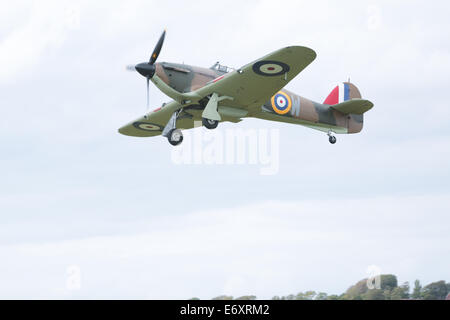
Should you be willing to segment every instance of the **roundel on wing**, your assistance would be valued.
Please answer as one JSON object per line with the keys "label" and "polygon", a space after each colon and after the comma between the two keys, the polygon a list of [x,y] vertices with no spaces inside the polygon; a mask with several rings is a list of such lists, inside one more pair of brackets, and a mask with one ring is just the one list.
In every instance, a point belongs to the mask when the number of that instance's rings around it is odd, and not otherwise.
{"label": "roundel on wing", "polygon": [[272,97],[271,102],[272,107],[274,111],[278,114],[282,115],[286,114],[291,110],[292,106],[292,101],[289,95],[281,91],[280,91]]}
{"label": "roundel on wing", "polygon": [[282,62],[276,61],[263,60],[255,63],[252,68],[255,73],[260,75],[267,76],[278,76],[287,73],[290,69],[290,67],[286,64]]}
{"label": "roundel on wing", "polygon": [[156,124],[149,123],[143,122],[136,122],[132,124],[135,128],[146,131],[162,131],[163,128],[160,125]]}

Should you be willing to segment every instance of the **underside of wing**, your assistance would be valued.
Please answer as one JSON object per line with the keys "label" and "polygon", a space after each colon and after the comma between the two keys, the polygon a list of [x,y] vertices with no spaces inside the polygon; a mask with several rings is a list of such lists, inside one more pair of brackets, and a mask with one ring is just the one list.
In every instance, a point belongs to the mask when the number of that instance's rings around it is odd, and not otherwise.
{"label": "underside of wing", "polygon": [[199,96],[203,97],[215,93],[221,96],[227,96],[232,98],[232,100],[225,100],[220,104],[232,107],[237,107],[249,109],[253,106],[261,106],[267,101],[277,92],[284,87],[312,62],[316,58],[316,53],[311,49],[299,46],[291,46],[276,51],[241,68],[226,75],[221,79],[202,88],[198,89],[195,93]]}
{"label": "underside of wing", "polygon": [[[176,122],[176,128],[183,129],[190,129],[202,125],[202,114],[203,108],[198,105],[192,105],[184,108],[176,102],[172,102],[151,112],[144,116],[129,123],[118,130],[123,135],[138,137],[149,137],[161,135],[164,129],[174,112],[179,111]],[[241,117],[247,116],[246,112],[238,114],[232,113],[236,110],[224,107],[220,107],[219,110],[222,116],[222,121],[235,122],[239,122]]]}
{"label": "underside of wing", "polygon": [[[161,135],[164,128],[168,122],[171,117],[173,113],[181,107],[177,102],[172,102],[170,103],[147,114],[147,115],[135,120],[124,126],[119,129],[119,133],[129,136],[140,137],[149,137]],[[177,127],[181,129],[186,129],[193,128],[194,125],[193,120],[188,117],[181,117],[177,121]]]}

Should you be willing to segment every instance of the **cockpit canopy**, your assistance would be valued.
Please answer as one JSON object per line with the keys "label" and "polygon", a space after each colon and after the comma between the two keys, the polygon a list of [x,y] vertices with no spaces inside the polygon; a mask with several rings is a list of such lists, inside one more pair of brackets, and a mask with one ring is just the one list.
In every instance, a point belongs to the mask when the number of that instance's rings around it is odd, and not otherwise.
{"label": "cockpit canopy", "polygon": [[220,72],[228,73],[233,71],[236,69],[229,67],[222,65],[218,62],[216,62],[210,69],[219,71]]}

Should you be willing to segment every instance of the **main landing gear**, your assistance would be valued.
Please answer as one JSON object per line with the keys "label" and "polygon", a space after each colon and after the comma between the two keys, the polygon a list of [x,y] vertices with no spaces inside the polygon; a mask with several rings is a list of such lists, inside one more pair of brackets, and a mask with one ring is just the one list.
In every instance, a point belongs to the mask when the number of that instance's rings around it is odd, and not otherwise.
{"label": "main landing gear", "polygon": [[219,123],[219,121],[215,120],[208,119],[206,118],[202,118],[202,122],[203,126],[210,130],[212,129],[216,129]]}
{"label": "main landing gear", "polygon": [[176,146],[181,144],[183,140],[183,135],[181,131],[181,130],[176,128],[176,121],[178,117],[180,111],[175,111],[165,127],[162,133],[162,136],[167,137],[168,140],[171,145]]}
{"label": "main landing gear", "polygon": [[168,134],[167,136],[168,140],[171,145],[176,146],[182,143],[183,139],[183,135],[180,129],[171,129]]}
{"label": "main landing gear", "polygon": [[221,117],[218,111],[218,104],[220,101],[227,100],[233,100],[233,98],[232,97],[224,96],[220,96],[216,93],[213,93],[209,98],[209,100],[205,107],[205,108],[202,113],[202,125],[208,129],[213,129],[217,128],[220,120],[221,122]]}
{"label": "main landing gear", "polygon": [[330,130],[327,135],[329,136],[329,141],[331,144],[335,144],[337,141],[336,137],[334,136],[334,132]]}

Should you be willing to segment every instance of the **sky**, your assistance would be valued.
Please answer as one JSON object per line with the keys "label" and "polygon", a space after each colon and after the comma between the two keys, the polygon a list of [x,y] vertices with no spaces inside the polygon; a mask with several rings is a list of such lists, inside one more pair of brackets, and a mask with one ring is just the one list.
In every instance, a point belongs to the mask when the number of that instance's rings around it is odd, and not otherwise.
{"label": "sky", "polygon": [[[447,18],[450,6],[446,1],[358,1],[277,1],[237,1],[192,1],[95,1],[17,1],[3,5],[0,14],[0,182],[0,298],[43,299],[207,299],[224,294],[236,296],[252,294],[264,299],[309,290],[340,294],[374,269],[397,275],[400,283],[420,279],[424,284],[440,280],[450,281],[450,112],[447,101],[450,82],[450,23]],[[318,58],[286,87],[290,90],[321,103],[337,84],[349,78],[375,106],[365,117],[364,130],[358,135],[338,135],[337,145],[329,145],[326,134],[299,126],[245,118],[240,124],[222,123],[215,133],[207,133],[203,127],[184,132],[184,144],[202,159],[182,161],[164,138],[133,138],[120,135],[116,130],[146,112],[145,78],[125,70],[125,66],[147,60],[163,29],[168,31],[159,60],[209,67],[217,61],[237,68],[287,45],[303,45],[315,50]],[[255,133],[259,143],[267,136],[270,146],[269,165],[262,160],[260,144],[256,161],[221,163],[207,160],[208,149],[227,151],[221,141],[230,133]],[[152,86],[149,95],[153,109],[171,100]]]}

